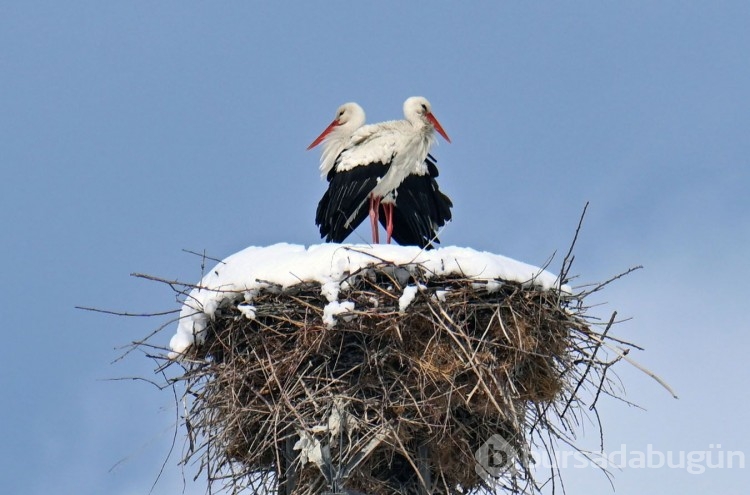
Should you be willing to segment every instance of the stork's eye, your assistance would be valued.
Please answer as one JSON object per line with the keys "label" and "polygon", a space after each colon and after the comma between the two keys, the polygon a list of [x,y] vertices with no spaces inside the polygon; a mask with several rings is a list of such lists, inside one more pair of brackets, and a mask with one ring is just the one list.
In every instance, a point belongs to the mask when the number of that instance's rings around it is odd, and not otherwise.
{"label": "stork's eye", "polygon": [[427,112],[427,106],[424,104],[421,105],[423,111],[426,112]]}

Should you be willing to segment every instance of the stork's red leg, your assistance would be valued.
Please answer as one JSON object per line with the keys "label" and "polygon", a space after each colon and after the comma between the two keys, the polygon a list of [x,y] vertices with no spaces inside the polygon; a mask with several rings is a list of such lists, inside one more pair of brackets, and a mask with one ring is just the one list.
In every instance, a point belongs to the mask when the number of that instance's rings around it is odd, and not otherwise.
{"label": "stork's red leg", "polygon": [[386,225],[387,243],[390,245],[393,231],[393,215],[394,203],[384,203],[383,205],[386,216]]}
{"label": "stork's red leg", "polygon": [[371,224],[373,244],[379,244],[379,235],[378,228],[379,214],[380,198],[371,195],[369,199],[370,206],[369,213]]}

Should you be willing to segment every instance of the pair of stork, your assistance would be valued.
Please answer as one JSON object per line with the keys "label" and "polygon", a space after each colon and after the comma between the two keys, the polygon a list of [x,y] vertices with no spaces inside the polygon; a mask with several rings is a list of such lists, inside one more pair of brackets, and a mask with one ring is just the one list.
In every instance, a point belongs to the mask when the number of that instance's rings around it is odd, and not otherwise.
{"label": "pair of stork", "polygon": [[317,208],[316,220],[321,236],[328,242],[341,242],[369,216],[373,243],[379,243],[378,221],[385,227],[388,244],[393,239],[401,245],[414,245],[429,249],[438,241],[437,232],[451,217],[452,201],[439,190],[436,180],[438,170],[429,150],[436,140],[435,130],[450,143],[450,139],[432,112],[430,103],[423,97],[410,97],[403,104],[405,120],[389,121],[365,126],[365,112],[357,103],[347,103],[338,108],[334,120],[309,146],[308,151],[323,142],[320,169],[329,185]]}

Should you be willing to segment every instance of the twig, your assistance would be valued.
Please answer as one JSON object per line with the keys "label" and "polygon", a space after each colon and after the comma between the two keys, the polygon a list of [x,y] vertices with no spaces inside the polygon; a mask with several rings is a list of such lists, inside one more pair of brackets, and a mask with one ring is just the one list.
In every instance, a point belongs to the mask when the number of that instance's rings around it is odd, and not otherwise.
{"label": "twig", "polygon": [[173,314],[181,312],[179,309],[165,311],[161,312],[145,313],[139,313],[121,312],[117,311],[100,309],[91,307],[76,306],[73,308],[87,311],[108,314],[117,316],[134,317],[152,317],[168,315]]}

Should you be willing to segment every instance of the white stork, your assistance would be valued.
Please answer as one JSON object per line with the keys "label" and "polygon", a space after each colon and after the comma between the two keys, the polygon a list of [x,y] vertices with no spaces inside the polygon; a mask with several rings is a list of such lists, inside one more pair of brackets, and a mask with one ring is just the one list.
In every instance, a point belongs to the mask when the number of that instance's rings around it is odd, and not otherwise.
{"label": "white stork", "polygon": [[[320,202],[316,214],[316,223],[327,242],[342,242],[369,214],[374,242],[379,243],[378,220],[385,225],[388,243],[393,237],[399,244],[431,247],[431,241],[437,242],[435,231],[451,218],[451,200],[440,191],[435,180],[438,174],[434,159],[427,153],[435,140],[434,133],[435,129],[450,143],[449,138],[431,111],[430,103],[424,97],[411,97],[405,101],[403,109],[406,120],[386,122],[354,128],[356,124],[346,125],[356,119],[341,119],[347,116],[347,105],[340,106],[335,120],[307,149],[327,140],[321,161],[321,171],[327,176],[329,187]],[[358,113],[355,106],[349,110],[349,115],[364,118],[364,112]],[[353,133],[347,143],[342,145],[347,131]],[[379,217],[381,207],[385,218]],[[369,200],[369,210],[363,206]]]}

